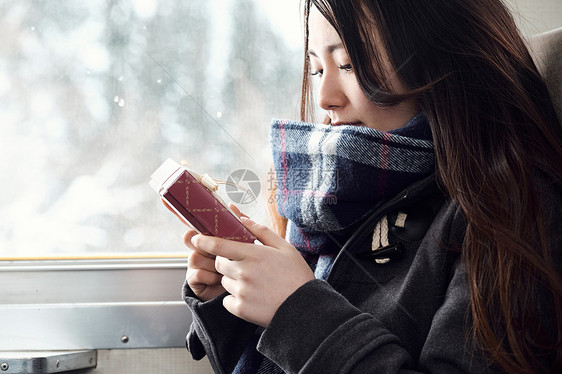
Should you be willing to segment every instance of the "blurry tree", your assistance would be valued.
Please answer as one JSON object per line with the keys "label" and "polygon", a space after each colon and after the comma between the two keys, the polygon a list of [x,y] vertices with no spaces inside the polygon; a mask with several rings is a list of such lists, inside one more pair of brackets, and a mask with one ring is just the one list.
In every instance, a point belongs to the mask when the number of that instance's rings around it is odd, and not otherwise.
{"label": "blurry tree", "polygon": [[251,168],[260,174],[268,164],[268,135],[270,118],[277,116],[296,116],[300,52],[289,49],[256,6],[256,0],[224,1],[159,1],[117,0],[102,2],[36,0],[0,1],[0,27],[4,32],[0,47],[0,169],[3,181],[0,185],[0,257],[134,251],[186,251],[178,237],[183,229],[180,222],[166,212],[147,183],[150,174],[165,158],[188,159],[195,169],[224,179],[229,172],[241,167]]}

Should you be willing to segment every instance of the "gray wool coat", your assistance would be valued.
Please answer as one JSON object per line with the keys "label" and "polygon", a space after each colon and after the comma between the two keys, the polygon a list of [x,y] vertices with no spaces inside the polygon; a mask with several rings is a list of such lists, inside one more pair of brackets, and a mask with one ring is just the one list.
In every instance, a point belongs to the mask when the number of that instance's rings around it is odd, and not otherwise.
{"label": "gray wool coat", "polygon": [[[466,269],[460,250],[466,229],[466,222],[458,206],[441,192],[432,176],[411,186],[375,212],[343,246],[326,280],[312,280],[298,289],[279,308],[269,326],[263,331],[227,312],[222,305],[222,296],[206,302],[199,301],[186,284],[184,288],[184,299],[193,313],[193,321],[187,337],[187,347],[196,360],[207,355],[216,373],[229,373],[234,368],[249,338],[259,330],[258,350],[288,373],[479,373],[495,372],[473,346]],[[372,251],[373,235],[376,225],[384,216],[389,224],[388,237],[389,245],[377,251]],[[562,192],[557,188],[554,194],[551,189],[546,207],[552,218],[561,216]],[[554,241],[559,249],[562,242],[562,231],[553,223]],[[394,225],[398,216],[406,213],[404,225]]]}

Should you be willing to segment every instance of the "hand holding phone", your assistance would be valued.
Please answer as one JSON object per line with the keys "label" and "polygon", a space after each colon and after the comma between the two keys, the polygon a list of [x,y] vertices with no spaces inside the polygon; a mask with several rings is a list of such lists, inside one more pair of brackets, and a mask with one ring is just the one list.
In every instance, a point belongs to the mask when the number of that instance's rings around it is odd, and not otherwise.
{"label": "hand holding phone", "polygon": [[151,176],[150,185],[160,196],[163,203],[186,224],[202,234],[209,235],[242,242],[253,243],[256,238],[246,229],[233,211],[229,209],[222,199],[216,192],[217,184],[206,174],[202,175],[168,158]]}

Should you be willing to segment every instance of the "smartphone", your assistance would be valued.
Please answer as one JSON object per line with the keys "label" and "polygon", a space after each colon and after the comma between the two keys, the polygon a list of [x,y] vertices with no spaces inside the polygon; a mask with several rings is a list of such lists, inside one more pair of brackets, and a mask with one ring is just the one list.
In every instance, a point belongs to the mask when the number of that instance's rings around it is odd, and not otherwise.
{"label": "smartphone", "polygon": [[242,242],[253,243],[256,238],[243,225],[235,213],[230,209],[216,192],[218,185],[206,174],[201,175],[185,165],[180,164],[171,159],[167,159],[151,176],[149,184],[160,196],[163,203],[169,209],[184,223],[202,234],[209,235]]}

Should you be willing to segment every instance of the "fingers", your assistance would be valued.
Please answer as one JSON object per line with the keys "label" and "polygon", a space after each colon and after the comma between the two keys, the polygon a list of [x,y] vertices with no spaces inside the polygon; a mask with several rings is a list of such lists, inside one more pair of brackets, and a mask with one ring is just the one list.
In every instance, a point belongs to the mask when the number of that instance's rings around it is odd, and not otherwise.
{"label": "fingers", "polygon": [[191,242],[191,238],[196,235],[198,234],[196,230],[190,229],[185,232],[183,236],[183,241],[186,246],[190,249],[195,251],[196,249]]}
{"label": "fingers", "polygon": [[215,258],[215,256],[219,256],[238,261],[245,259],[245,254],[249,246],[254,244],[243,243],[225,239],[203,235],[196,235],[191,238],[191,244],[194,246],[195,250],[201,253],[206,253],[207,257]]}
{"label": "fingers", "polygon": [[276,248],[280,249],[287,246],[287,242],[283,238],[273,231],[264,225],[258,224],[246,217],[242,217],[241,220],[244,225],[262,244]]}
{"label": "fingers", "polygon": [[215,272],[202,269],[192,269],[192,271],[188,271],[186,275],[186,279],[190,286],[197,285],[206,285],[210,286],[214,285],[218,285],[221,283],[222,275]]}
{"label": "fingers", "polygon": [[199,250],[193,243],[193,238],[200,234],[195,230],[191,229],[187,231],[186,231],[183,236],[183,241],[186,246],[193,251],[195,251],[204,256],[209,258],[214,259],[215,256],[211,254],[204,251]]}
{"label": "fingers", "polygon": [[[253,244],[243,243],[225,239],[203,235],[197,235],[193,230],[189,230],[184,236],[184,240],[187,246],[192,249],[201,253],[206,253],[208,257],[214,258],[216,256],[224,257],[231,260],[240,261],[247,257],[255,249]],[[243,216],[241,220],[244,225],[251,233],[257,237],[260,242],[266,246],[272,247],[278,249],[295,249],[287,241],[264,225],[258,224],[248,218]]]}
{"label": "fingers", "polygon": [[247,215],[241,212],[238,208],[238,207],[231,203],[230,205],[229,203],[229,207],[239,218],[244,217],[248,217]]}
{"label": "fingers", "polygon": [[[242,315],[241,306],[239,302],[235,297],[231,295],[227,295],[223,300],[223,305],[227,311],[228,311],[232,314],[238,316]],[[230,293],[231,292],[227,290],[227,292],[229,292]],[[226,291],[226,286],[225,289]]]}
{"label": "fingers", "polygon": [[214,267],[216,271],[222,275],[235,280],[249,280],[247,279],[252,276],[250,274],[245,273],[244,267],[241,267],[239,261],[234,261],[223,257],[217,256],[214,262]]}
{"label": "fingers", "polygon": [[222,276],[221,281],[220,279],[221,284],[225,289],[228,292],[232,294],[238,294],[238,288],[237,290],[238,282],[227,276]]}
{"label": "fingers", "polygon": [[187,283],[196,296],[203,301],[207,301],[216,297],[224,292],[224,289],[221,284],[222,275],[215,270],[214,259],[205,256],[208,254],[193,251],[188,258],[188,266],[186,276]]}
{"label": "fingers", "polygon": [[215,271],[215,262],[213,258],[207,256],[207,254],[198,252],[195,251],[189,255],[187,264],[189,269],[204,269],[210,271]]}

